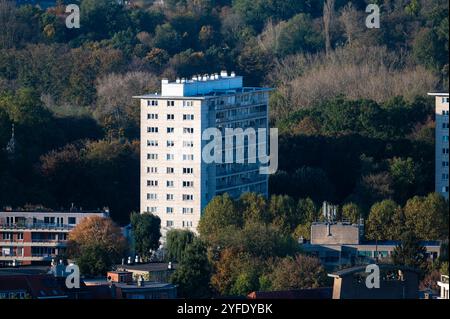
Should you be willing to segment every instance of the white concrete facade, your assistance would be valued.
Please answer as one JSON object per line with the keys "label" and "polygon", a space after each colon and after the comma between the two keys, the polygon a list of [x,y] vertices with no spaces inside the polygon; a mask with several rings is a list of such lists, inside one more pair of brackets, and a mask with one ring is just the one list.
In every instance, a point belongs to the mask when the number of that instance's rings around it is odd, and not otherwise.
{"label": "white concrete facade", "polygon": [[448,199],[449,197],[449,93],[429,93],[430,96],[434,96],[436,105],[435,110],[435,143],[436,141],[435,150],[435,191],[441,194]]}
{"label": "white concrete facade", "polygon": [[149,212],[161,217],[161,230],[164,238],[166,231],[173,228],[189,229],[195,232],[203,210],[213,197],[226,192],[235,198],[248,191],[268,194],[268,175],[259,175],[259,164],[236,164],[205,163],[202,159],[202,150],[210,141],[202,139],[202,133],[209,128],[216,128],[222,131],[226,128],[268,128],[268,105],[270,89],[243,87],[243,78],[234,74],[229,75],[225,72],[209,76],[194,77],[190,80],[178,79],[174,82],[162,79],[162,94],[135,96],[140,99],[141,115],[141,192],[140,207],[141,213]]}

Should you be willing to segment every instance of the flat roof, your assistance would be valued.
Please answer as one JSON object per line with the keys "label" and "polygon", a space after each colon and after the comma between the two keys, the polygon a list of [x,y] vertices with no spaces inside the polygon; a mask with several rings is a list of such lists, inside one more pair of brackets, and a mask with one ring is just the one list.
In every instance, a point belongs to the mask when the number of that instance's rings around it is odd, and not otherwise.
{"label": "flat roof", "polygon": [[[328,275],[330,277],[336,278],[361,272],[365,272],[368,265],[362,265],[340,270]],[[392,270],[399,269],[403,271],[417,272],[419,271],[415,269],[407,266],[396,265],[386,264],[377,264],[381,270]]]}
{"label": "flat roof", "polygon": [[235,95],[236,94],[240,94],[256,92],[269,92],[274,90],[273,88],[261,87],[244,87],[240,88],[221,90],[215,90],[211,92],[204,94],[193,95],[187,96],[168,96],[162,95],[158,93],[152,94],[147,94],[135,96],[131,98],[138,99],[161,99],[168,100],[166,99],[181,100],[205,100],[203,99],[218,97]]}
{"label": "flat roof", "polygon": [[434,92],[436,93],[426,93],[430,96],[449,96],[449,93],[448,92],[446,93]]}

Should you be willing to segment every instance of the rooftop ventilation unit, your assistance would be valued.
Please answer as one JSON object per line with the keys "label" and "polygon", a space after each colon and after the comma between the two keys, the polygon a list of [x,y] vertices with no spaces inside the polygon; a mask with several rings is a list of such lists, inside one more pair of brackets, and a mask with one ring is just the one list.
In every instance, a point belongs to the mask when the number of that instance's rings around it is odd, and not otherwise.
{"label": "rooftop ventilation unit", "polygon": [[221,71],[220,74],[221,77],[227,77],[228,75],[227,71]]}

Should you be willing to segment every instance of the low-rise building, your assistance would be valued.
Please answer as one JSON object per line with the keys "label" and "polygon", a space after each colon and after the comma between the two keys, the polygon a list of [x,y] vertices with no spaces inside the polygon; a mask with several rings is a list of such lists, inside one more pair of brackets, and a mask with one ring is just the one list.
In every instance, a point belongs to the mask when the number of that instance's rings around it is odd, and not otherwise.
{"label": "low-rise building", "polygon": [[169,282],[170,277],[176,269],[177,265],[178,264],[169,262],[170,263],[149,263],[145,264],[123,265],[119,265],[115,268],[119,271],[123,271],[131,273],[134,280],[136,280],[141,277],[142,277],[146,280],[160,282]]}
{"label": "low-rise building", "polygon": [[18,211],[8,210],[6,211],[0,211],[0,267],[40,264],[50,265],[51,260],[64,255],[67,245],[68,233],[85,218],[89,216],[93,216],[108,217],[110,213],[106,210],[102,211],[83,211],[75,210],[58,212],[50,211]]}
{"label": "low-rise building", "polygon": [[112,271],[107,274],[107,279],[85,280],[83,281],[92,295],[97,296],[101,295],[104,297],[96,297],[103,299],[173,299],[177,297],[177,285],[166,283],[145,280],[142,276],[136,280],[133,279],[133,273],[125,271]]}
{"label": "low-rise building", "polygon": [[[363,223],[355,224],[340,222],[317,222],[312,224],[311,229],[311,238],[310,242],[302,243],[302,250],[318,257],[321,261],[323,265],[330,267],[336,267],[344,265],[351,265],[368,263],[372,263],[376,261],[390,258],[394,250],[400,243],[400,241],[367,241],[363,239],[364,231]],[[422,241],[420,244],[426,248],[428,256],[432,261],[440,256],[441,241]]]}
{"label": "low-rise building", "polygon": [[333,292],[333,299],[418,299],[419,293],[419,275],[416,270],[405,267],[383,264],[378,264],[379,270],[379,287],[372,287],[367,285],[366,279],[370,272],[366,272],[366,267],[362,266],[349,268],[338,271],[328,275],[334,279]]}

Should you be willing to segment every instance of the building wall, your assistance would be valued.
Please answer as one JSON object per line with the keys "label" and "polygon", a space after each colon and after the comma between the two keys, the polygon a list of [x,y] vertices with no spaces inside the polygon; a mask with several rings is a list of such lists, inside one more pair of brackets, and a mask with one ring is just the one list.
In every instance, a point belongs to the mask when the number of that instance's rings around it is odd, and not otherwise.
{"label": "building wall", "polygon": [[448,190],[449,184],[449,116],[449,98],[447,93],[447,96],[439,95],[441,96],[435,96],[436,108],[436,126],[435,130],[436,146],[436,151],[435,158],[436,156],[435,175],[435,191],[448,198],[449,194]]}
{"label": "building wall", "polygon": [[16,265],[30,265],[36,263],[48,263],[54,258],[63,254],[65,251],[68,233],[79,223],[85,218],[89,216],[97,216],[104,217],[108,216],[108,212],[27,212],[7,211],[5,212],[0,212],[0,266]]}
{"label": "building wall", "polygon": [[338,223],[329,224],[325,223],[313,223],[311,227],[311,244],[315,245],[316,244],[320,245],[321,244],[359,244],[360,234],[360,229],[358,225],[353,225]]}
{"label": "building wall", "polygon": [[[268,195],[268,175],[259,175],[259,166],[246,167],[240,164],[232,163],[225,167],[215,163],[205,163],[202,159],[202,150],[211,140],[202,140],[202,134],[206,129],[211,128],[224,131],[225,128],[268,128],[268,104],[269,96],[268,89],[242,88],[242,77],[232,76],[228,78],[208,81],[191,81],[183,83],[170,83],[166,80],[162,81],[163,95],[153,95],[139,96],[141,103],[141,212],[154,213],[160,217],[163,239],[170,228],[185,228],[195,232],[203,210],[214,196],[225,193],[235,197],[247,191],[253,191]],[[234,92],[222,92],[216,95],[210,91],[234,88]],[[185,168],[193,169],[193,174],[183,174]],[[194,142],[194,147],[187,147],[184,142]],[[183,182],[193,183],[193,187],[184,187]],[[167,127],[174,127],[174,133],[167,133]],[[182,115],[193,116],[193,120],[186,120]],[[167,147],[167,141],[173,141],[174,147]],[[193,129],[193,133],[185,133],[184,128]],[[166,154],[173,154],[176,158],[169,160]],[[193,196],[193,200],[186,200],[183,195]],[[173,182],[173,187],[168,187],[167,181]],[[168,173],[167,168],[173,168],[173,173]],[[196,96],[199,92],[207,95]],[[183,157],[191,154],[194,158]],[[174,198],[167,198],[168,194]]]}

